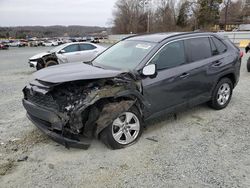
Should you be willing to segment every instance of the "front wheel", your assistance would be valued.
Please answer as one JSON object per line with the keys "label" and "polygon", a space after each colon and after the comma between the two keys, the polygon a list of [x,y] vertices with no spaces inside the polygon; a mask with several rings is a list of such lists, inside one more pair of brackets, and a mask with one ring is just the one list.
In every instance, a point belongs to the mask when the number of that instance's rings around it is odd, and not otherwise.
{"label": "front wheel", "polygon": [[53,60],[50,60],[45,63],[45,67],[48,67],[53,66],[59,64],[57,62]]}
{"label": "front wheel", "polygon": [[231,99],[233,91],[233,85],[232,81],[228,78],[224,78],[220,80],[216,86],[214,91],[212,95],[212,99],[209,103],[209,106],[213,108],[213,109],[220,110],[226,108],[229,103]]}
{"label": "front wheel", "polygon": [[136,107],[132,107],[131,109],[124,112],[113,121],[114,122],[102,131],[100,137],[103,143],[109,147],[113,149],[119,149],[124,148],[133,144],[138,140],[142,133],[142,123],[141,116]]}
{"label": "front wheel", "polygon": [[44,65],[39,62],[38,62],[36,67],[37,71],[43,69],[44,67]]}

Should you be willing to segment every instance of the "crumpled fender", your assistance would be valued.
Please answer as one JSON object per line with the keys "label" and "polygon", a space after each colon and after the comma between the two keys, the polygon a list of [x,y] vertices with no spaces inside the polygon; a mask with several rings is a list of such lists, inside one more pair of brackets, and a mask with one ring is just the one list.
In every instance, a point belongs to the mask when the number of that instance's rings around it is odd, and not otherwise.
{"label": "crumpled fender", "polygon": [[116,119],[119,115],[128,110],[134,105],[135,101],[131,100],[123,100],[123,101],[111,103],[106,104],[102,110],[102,111],[99,116],[99,117],[96,122],[96,127],[95,136],[98,137],[99,133],[112,123],[114,119]]}
{"label": "crumpled fender", "polygon": [[122,91],[118,93],[114,96],[115,98],[126,97],[133,96],[137,98],[146,109],[149,109],[150,108],[150,104],[139,91],[135,90],[126,90]]}

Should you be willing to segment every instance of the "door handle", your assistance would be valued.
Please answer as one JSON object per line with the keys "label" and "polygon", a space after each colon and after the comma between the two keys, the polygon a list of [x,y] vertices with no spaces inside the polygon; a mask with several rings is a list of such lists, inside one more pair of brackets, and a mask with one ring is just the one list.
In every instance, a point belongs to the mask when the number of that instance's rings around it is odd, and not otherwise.
{"label": "door handle", "polygon": [[180,79],[181,77],[182,79],[186,78],[191,74],[187,73],[182,73],[184,74],[180,75]]}
{"label": "door handle", "polygon": [[214,67],[218,67],[223,63],[221,61],[217,61],[213,63],[212,66]]}

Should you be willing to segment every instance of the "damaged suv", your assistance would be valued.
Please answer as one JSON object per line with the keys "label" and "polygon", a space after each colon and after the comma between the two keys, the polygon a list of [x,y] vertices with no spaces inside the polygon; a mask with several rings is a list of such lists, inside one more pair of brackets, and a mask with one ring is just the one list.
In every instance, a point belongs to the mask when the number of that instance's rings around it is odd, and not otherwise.
{"label": "damaged suv", "polygon": [[80,63],[66,64],[47,68],[34,74],[35,80],[23,89],[24,96],[23,103],[29,119],[42,131],[56,141],[68,147],[88,148],[93,138],[101,139],[106,145],[113,149],[123,148],[136,142],[142,133],[144,122],[150,119],[166,113],[175,112],[183,108],[188,108],[206,102],[213,108],[219,110],[225,108],[230,101],[234,87],[238,84],[241,61],[240,50],[230,42],[212,33],[162,33],[129,37],[112,46],[97,57],[89,64]]}

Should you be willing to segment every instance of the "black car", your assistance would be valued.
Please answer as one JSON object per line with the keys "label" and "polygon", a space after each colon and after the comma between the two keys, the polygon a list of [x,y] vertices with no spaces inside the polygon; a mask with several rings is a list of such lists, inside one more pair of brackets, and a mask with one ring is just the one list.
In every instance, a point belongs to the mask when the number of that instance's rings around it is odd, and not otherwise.
{"label": "black car", "polygon": [[[247,61],[247,69],[249,73],[250,71],[250,56]],[[250,42],[246,48],[245,47],[245,51],[247,54],[250,50]]]}
{"label": "black car", "polygon": [[211,107],[217,110],[225,108],[228,104],[232,96],[233,90],[238,83],[241,63],[241,58],[239,49],[226,39],[212,33],[196,33],[189,33],[153,34],[129,37],[111,47],[88,64],[80,63],[62,65],[54,67],[50,67],[35,73],[35,80],[23,89],[24,96],[23,104],[31,121],[46,134],[56,141],[68,147],[88,148],[94,137],[100,139],[108,146],[114,149],[124,148],[136,142],[142,133],[144,123],[148,120],[170,112],[176,112],[181,109],[208,102]]}

